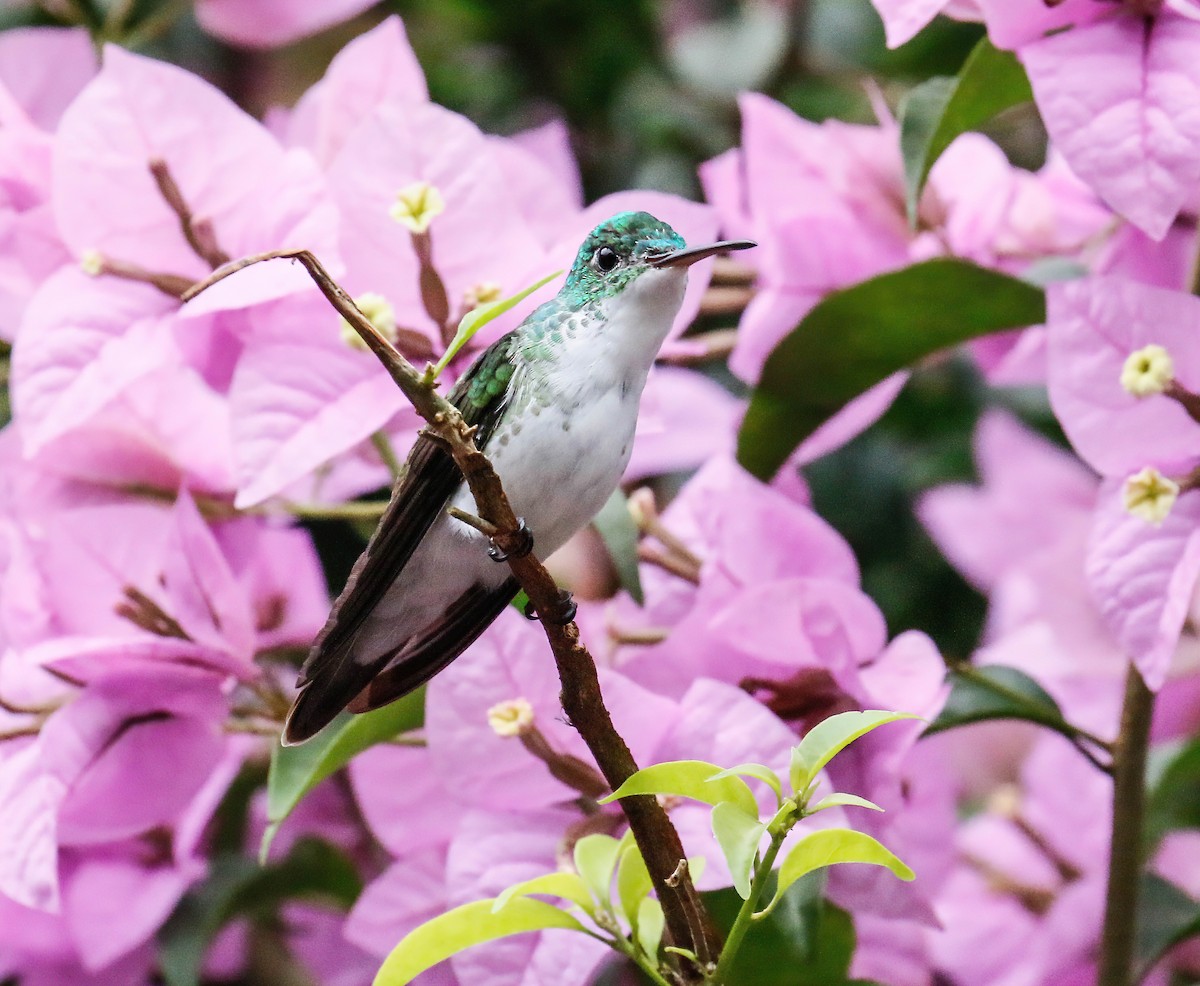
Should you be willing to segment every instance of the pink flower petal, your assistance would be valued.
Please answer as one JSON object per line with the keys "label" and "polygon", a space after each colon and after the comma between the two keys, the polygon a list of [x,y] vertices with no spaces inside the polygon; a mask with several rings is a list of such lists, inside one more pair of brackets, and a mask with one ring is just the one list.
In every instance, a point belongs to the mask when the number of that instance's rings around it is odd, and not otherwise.
{"label": "pink flower petal", "polygon": [[1109,481],[1102,489],[1087,560],[1087,575],[1104,620],[1151,689],[1156,691],[1163,686],[1200,574],[1200,495],[1183,493],[1162,525],[1157,528],[1123,510],[1119,481]]}
{"label": "pink flower petal", "polygon": [[323,168],[332,162],[353,130],[377,108],[396,102],[416,104],[428,99],[424,75],[408,42],[403,24],[399,17],[392,16],[346,45],[332,60],[323,78],[302,96],[292,111],[287,127],[287,143],[308,148]]}
{"label": "pink flower petal", "polygon": [[40,28],[9,29],[0,35],[0,82],[11,94],[33,123],[44,130],[51,131],[56,127],[65,108],[95,74],[98,66],[95,51],[87,31],[82,28]]}
{"label": "pink flower petal", "polygon": [[1178,212],[1200,183],[1200,63],[1194,56],[1200,40],[1200,23],[1165,11],[1153,19],[1121,14],[1039,40],[1022,47],[1020,53],[1030,77],[1037,103],[1051,137],[1076,174],[1093,187],[1106,202],[1154,238],[1162,239]]}
{"label": "pink flower petal", "polygon": [[40,740],[15,750],[9,750],[0,762],[0,802],[4,807],[0,820],[0,893],[22,905],[40,910],[58,911],[60,904],[57,864],[57,814],[67,790],[66,784],[44,768],[42,761],[42,744]]}
{"label": "pink flower petal", "polygon": [[1200,315],[1200,300],[1188,295],[1109,277],[1054,284],[1047,291],[1049,339],[1049,384],[1051,405],[1072,443],[1082,457],[1103,474],[1124,477],[1149,464],[1170,471],[1194,460],[1200,447],[1200,426],[1174,401],[1161,394],[1138,399],[1124,390],[1119,382],[1124,362],[1133,352],[1151,343],[1165,347],[1173,359],[1176,377],[1183,386],[1194,392],[1200,390],[1200,336],[1193,330]]}
{"label": "pink flower petal", "polygon": [[197,0],[195,17],[206,31],[228,42],[250,48],[270,48],[286,44],[353,17],[372,6],[372,0],[331,0],[318,4],[297,4],[288,0]]}

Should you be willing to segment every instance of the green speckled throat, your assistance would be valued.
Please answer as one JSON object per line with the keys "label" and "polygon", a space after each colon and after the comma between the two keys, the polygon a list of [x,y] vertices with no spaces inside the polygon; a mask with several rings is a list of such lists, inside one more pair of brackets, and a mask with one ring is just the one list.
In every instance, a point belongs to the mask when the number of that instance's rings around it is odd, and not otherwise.
{"label": "green speckled throat", "polygon": [[[625,212],[614,216],[597,226],[583,242],[560,294],[568,304],[577,305],[617,294],[633,279],[649,268],[647,258],[685,248],[685,241],[670,225],[645,212]],[[616,254],[616,265],[606,272],[598,260],[602,248],[607,248]]]}

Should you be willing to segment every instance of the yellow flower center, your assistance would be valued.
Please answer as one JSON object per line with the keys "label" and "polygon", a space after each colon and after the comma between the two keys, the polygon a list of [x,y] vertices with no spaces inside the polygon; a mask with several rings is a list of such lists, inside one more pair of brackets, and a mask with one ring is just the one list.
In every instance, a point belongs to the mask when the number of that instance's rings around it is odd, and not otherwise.
{"label": "yellow flower center", "polygon": [[1126,511],[1156,526],[1160,526],[1169,514],[1180,492],[1179,484],[1164,476],[1154,467],[1146,467],[1126,480],[1123,489],[1123,500]]}
{"label": "yellow flower center", "polygon": [[[355,304],[362,313],[381,334],[394,344],[397,338],[396,323],[394,308],[384,296],[375,292],[366,292],[354,299]],[[340,318],[340,332],[342,341],[351,348],[364,351],[368,349],[366,344],[355,330],[345,318]]]}
{"label": "yellow flower center", "polygon": [[400,190],[390,210],[390,214],[393,219],[416,234],[422,234],[427,231],[433,219],[445,210],[445,202],[438,188],[427,181],[417,181]]}
{"label": "yellow flower center", "polygon": [[521,735],[534,725],[534,712],[530,703],[523,696],[498,703],[487,710],[488,723],[495,733],[502,737],[515,737]]}
{"label": "yellow flower center", "polygon": [[1142,398],[1156,394],[1161,394],[1174,377],[1173,361],[1168,351],[1160,345],[1150,344],[1139,349],[1129,355],[1124,364],[1120,377],[1121,386],[1129,393],[1138,398]]}

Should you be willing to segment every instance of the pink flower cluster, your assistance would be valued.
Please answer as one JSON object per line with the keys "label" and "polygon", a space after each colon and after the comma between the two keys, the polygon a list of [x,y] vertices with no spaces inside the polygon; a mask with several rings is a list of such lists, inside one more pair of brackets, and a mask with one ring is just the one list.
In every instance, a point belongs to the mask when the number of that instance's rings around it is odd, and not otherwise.
{"label": "pink flower cluster", "polygon": [[[827,293],[934,256],[957,256],[1019,276],[1047,258],[1078,262],[1090,276],[1050,287],[1046,323],[969,347],[989,384],[1041,384],[1084,464],[996,411],[977,430],[980,484],[929,491],[919,515],[947,557],[990,601],[986,638],[973,664],[1021,669],[1039,681],[1073,724],[1101,741],[1113,738],[1128,660],[1159,693],[1154,739],[1195,735],[1200,678],[1190,621],[1200,564],[1198,301],[1182,291],[1194,254],[1194,190],[1200,179],[1195,12],[1188,0],[1165,1],[1152,17],[1097,0],[876,0],[895,43],[940,11],[984,18],[995,43],[1018,51],[1055,146],[1040,172],[1015,169],[983,135],[962,135],[936,163],[910,229],[897,125],[880,101],[877,126],[806,122],[761,94],[741,97],[742,145],[702,166],[707,205],[653,192],[624,192],[585,206],[564,126],[497,138],[432,101],[398,19],[353,40],[295,106],[260,123],[187,71],[109,46],[98,61],[81,32],[37,29],[0,34],[0,338],[11,351],[12,420],[0,433],[0,975],[29,983],[148,984],[160,965],[155,938],[186,892],[211,872],[214,819],[234,780],[262,769],[288,701],[294,664],[325,619],[329,596],[311,537],[296,521],[388,484],[382,446],[404,451],[419,422],[371,355],[354,347],[306,274],[285,260],[249,267],[183,305],[180,294],[231,257],[309,248],[414,361],[437,355],[461,314],[562,267],[597,221],[630,207],[657,213],[692,242],[747,235],[757,281],[729,365],[752,385],[773,348]],[[578,618],[616,724],[640,764],[681,758],[785,767],[795,737],[833,712],[890,707],[935,720],[947,699],[944,659],[920,632],[890,633],[843,538],[814,512],[795,467],[765,485],[745,474],[730,455],[741,402],[694,369],[661,366],[649,382],[628,480],[697,469],[661,516],[648,492],[633,494],[646,600],[581,601]],[[853,916],[857,944],[849,975],[902,986],[1084,983],[1093,977],[1110,830],[1111,782],[1061,736],[1005,722],[922,739],[918,721],[870,734],[835,760],[829,783],[879,803],[885,815],[833,809],[804,824],[850,824],[875,834],[920,875],[900,888],[876,867],[845,866],[830,873],[826,895]],[[563,719],[542,632],[509,612],[429,686],[424,730],[369,750],[303,801],[273,845],[276,860],[307,834],[339,845],[366,885],[348,915],[300,901],[284,905],[281,937],[318,982],[366,983],[397,939],[427,918],[562,865],[580,836],[624,828],[578,735]],[[553,930],[466,950],[424,983],[585,984],[606,953],[584,937]],[[834,450],[877,419],[905,383],[901,373],[856,399],[799,448],[791,467]],[[690,855],[707,859],[702,889],[731,882],[701,806],[667,805]],[[213,977],[244,975],[253,927],[231,923],[206,956]],[[712,264],[696,265],[668,353],[695,356],[697,342],[679,337],[699,312]],[[1186,836],[1164,842],[1155,865],[1180,887],[1200,886]],[[486,328],[448,375],[555,290],[552,284]],[[272,16],[278,41],[318,25]],[[218,27],[234,5],[211,0],[199,17]],[[265,818],[256,799],[245,850],[252,855]],[[363,5],[340,2],[321,14],[336,20]]]}

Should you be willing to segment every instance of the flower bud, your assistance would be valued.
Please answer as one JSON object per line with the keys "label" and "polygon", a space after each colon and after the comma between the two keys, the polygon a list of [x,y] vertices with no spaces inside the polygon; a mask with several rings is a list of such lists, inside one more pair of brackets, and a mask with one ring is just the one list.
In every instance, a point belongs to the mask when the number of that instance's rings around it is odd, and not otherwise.
{"label": "flower bud", "polygon": [[464,307],[467,311],[495,301],[501,298],[502,286],[496,281],[485,281],[475,285],[465,292],[463,300]]}
{"label": "flower bud", "polygon": [[1125,362],[1120,375],[1120,383],[1124,390],[1136,397],[1141,398],[1162,393],[1174,377],[1174,367],[1172,358],[1166,349],[1160,345],[1150,344],[1131,353]]}
{"label": "flower bud", "polygon": [[415,234],[423,234],[427,231],[433,219],[445,210],[445,202],[438,188],[427,181],[417,181],[400,190],[390,210],[390,214],[392,218]]}
{"label": "flower bud", "polygon": [[528,700],[522,697],[499,702],[487,710],[488,723],[497,735],[503,737],[513,737],[520,736],[531,728],[534,722],[534,711]]}
{"label": "flower bud", "polygon": [[1154,467],[1145,467],[1125,481],[1122,493],[1126,511],[1156,526],[1160,526],[1169,514],[1180,491],[1179,484],[1164,476]]}

